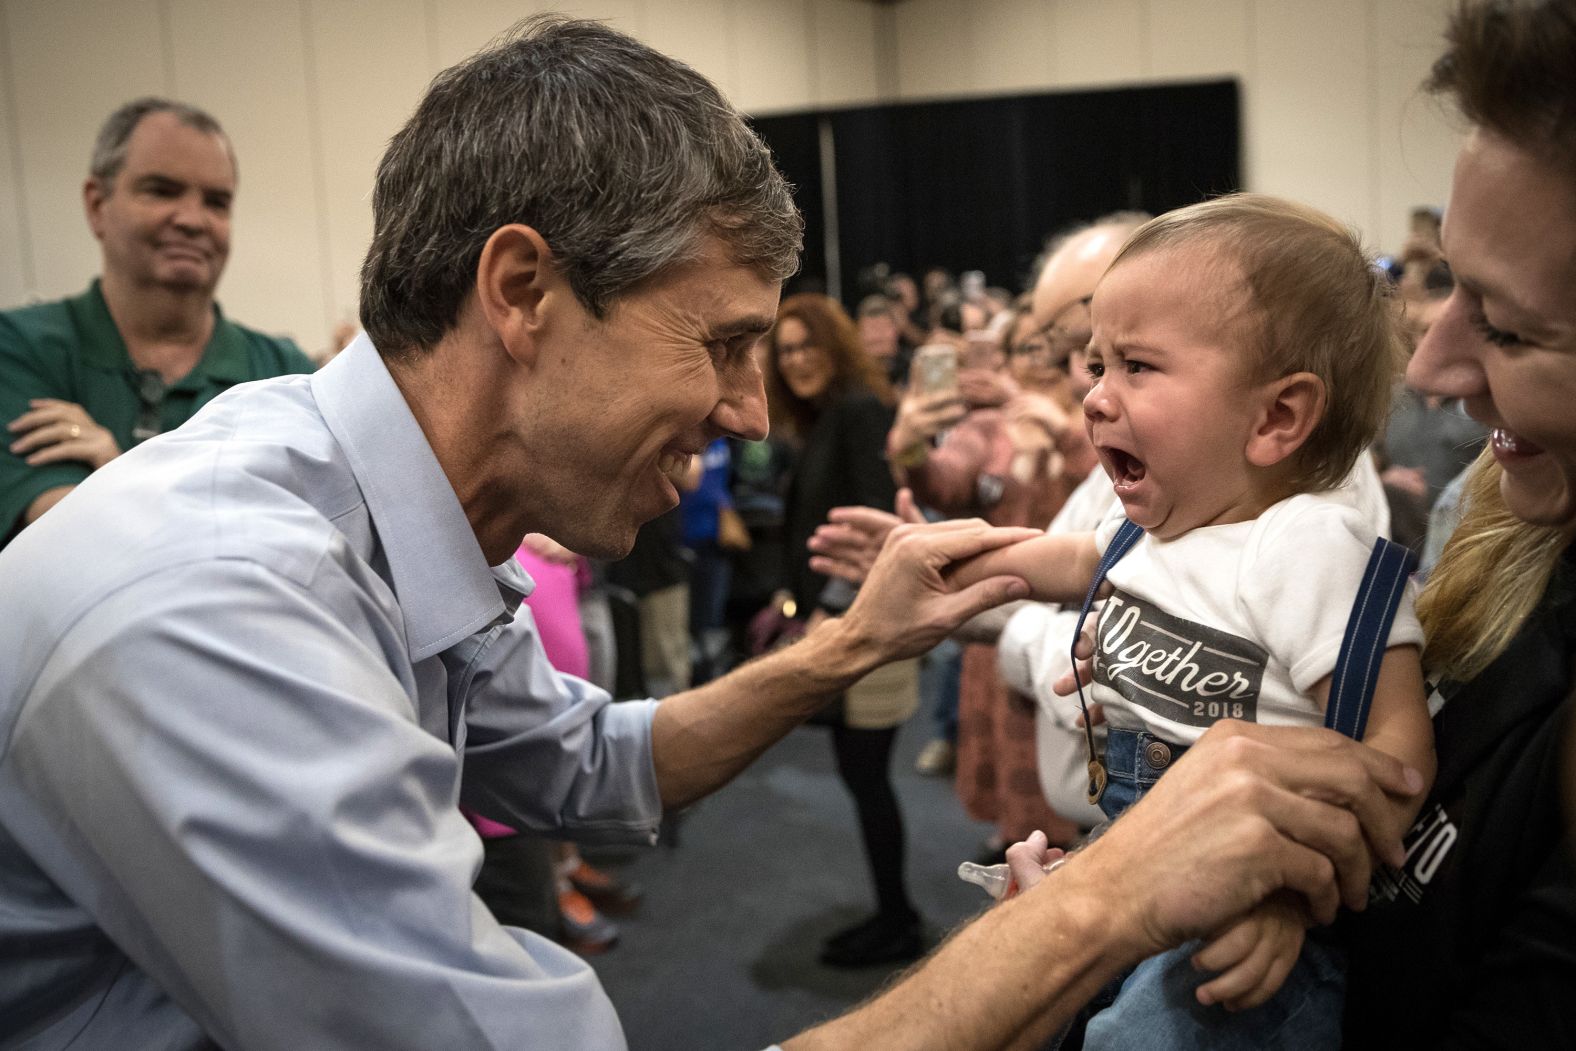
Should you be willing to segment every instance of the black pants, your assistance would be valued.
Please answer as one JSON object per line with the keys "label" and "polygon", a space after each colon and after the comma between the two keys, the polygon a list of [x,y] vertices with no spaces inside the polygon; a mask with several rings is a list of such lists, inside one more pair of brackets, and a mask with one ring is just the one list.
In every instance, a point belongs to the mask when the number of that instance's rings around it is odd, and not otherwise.
{"label": "black pants", "polygon": [[874,888],[878,912],[893,919],[909,919],[915,914],[905,888],[905,837],[902,818],[890,774],[890,757],[898,727],[882,729],[857,729],[833,724],[832,739],[838,771],[856,806],[866,858]]}
{"label": "black pants", "polygon": [[555,879],[548,840],[523,832],[514,836],[484,839],[484,861],[474,888],[475,892],[489,908],[500,923],[533,931],[550,938],[558,938],[560,926]]}

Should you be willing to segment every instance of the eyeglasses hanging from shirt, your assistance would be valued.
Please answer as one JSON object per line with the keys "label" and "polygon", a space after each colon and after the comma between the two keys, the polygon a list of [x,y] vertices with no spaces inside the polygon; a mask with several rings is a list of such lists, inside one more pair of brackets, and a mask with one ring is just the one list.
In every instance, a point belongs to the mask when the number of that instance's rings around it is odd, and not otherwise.
{"label": "eyeglasses hanging from shirt", "polygon": [[132,433],[134,443],[139,443],[157,435],[163,431],[162,408],[169,387],[157,370],[137,370],[137,395],[140,407],[138,419]]}

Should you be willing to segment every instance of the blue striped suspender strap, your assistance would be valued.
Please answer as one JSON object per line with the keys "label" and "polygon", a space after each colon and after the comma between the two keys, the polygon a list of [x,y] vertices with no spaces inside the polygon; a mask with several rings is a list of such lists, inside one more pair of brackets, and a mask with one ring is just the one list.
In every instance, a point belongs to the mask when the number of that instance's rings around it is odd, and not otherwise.
{"label": "blue striped suspender strap", "polygon": [[1082,683],[1076,673],[1078,662],[1076,650],[1087,617],[1108,572],[1137,542],[1143,535],[1143,530],[1130,520],[1124,519],[1105,551],[1099,563],[1076,622],[1072,640],[1072,658],[1079,703],[1082,712],[1088,760],[1088,798],[1091,804],[1098,803],[1105,789],[1107,772],[1096,751],[1093,728],[1084,695]]}
{"label": "blue striped suspender strap", "polygon": [[1381,538],[1376,541],[1350,614],[1334,671],[1325,716],[1325,726],[1356,740],[1362,739],[1374,690],[1395,614],[1412,570],[1414,559],[1410,551],[1402,545]]}
{"label": "blue striped suspender strap", "polygon": [[[1380,537],[1375,543],[1348,620],[1334,671],[1324,725],[1351,738],[1361,740],[1390,630],[1415,559],[1406,547]],[[1102,557],[1079,614],[1073,635],[1073,664],[1077,666],[1076,646],[1088,615],[1108,572],[1140,539],[1144,531],[1129,520],[1124,520]],[[1081,681],[1076,678],[1078,699],[1083,716],[1089,769],[1088,799],[1097,804],[1105,788],[1107,773],[1097,753]]]}

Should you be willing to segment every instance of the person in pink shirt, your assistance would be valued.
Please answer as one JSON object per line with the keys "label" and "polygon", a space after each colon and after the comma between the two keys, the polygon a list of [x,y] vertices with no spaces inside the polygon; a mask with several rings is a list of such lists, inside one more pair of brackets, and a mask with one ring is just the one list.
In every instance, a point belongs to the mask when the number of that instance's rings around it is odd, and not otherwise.
{"label": "person in pink shirt", "polygon": [[[613,947],[619,936],[618,927],[598,910],[627,910],[638,904],[639,893],[586,863],[572,843],[555,842],[542,851],[543,843],[468,809],[465,815],[486,843],[486,856],[476,891],[497,913],[524,899],[545,897],[532,891],[551,882],[556,896],[556,917],[536,918],[521,925],[552,928],[544,931],[583,954],[596,954]],[[541,644],[551,666],[563,674],[587,679],[589,672],[589,651],[579,612],[579,593],[590,577],[586,560],[539,533],[526,536],[514,556],[536,584],[524,604],[531,612]]]}

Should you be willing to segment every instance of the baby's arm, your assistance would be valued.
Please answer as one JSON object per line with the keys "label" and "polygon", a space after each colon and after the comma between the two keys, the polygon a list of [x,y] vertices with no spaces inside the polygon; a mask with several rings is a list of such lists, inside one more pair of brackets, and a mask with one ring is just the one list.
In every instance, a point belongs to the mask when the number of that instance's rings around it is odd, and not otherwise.
{"label": "baby's arm", "polygon": [[[1398,760],[1422,773],[1424,781],[1423,789],[1413,796],[1391,801],[1396,810],[1400,829],[1408,828],[1421,807],[1436,772],[1433,731],[1422,672],[1418,646],[1404,645],[1386,649],[1372,698],[1363,743]],[[1331,679],[1327,677],[1315,685],[1313,694],[1323,711],[1328,704]]]}
{"label": "baby's arm", "polygon": [[[1193,958],[1197,966],[1220,973],[1195,991],[1201,1004],[1221,1003],[1233,1011],[1260,1005],[1278,990],[1301,950],[1308,919],[1299,901],[1277,897],[1270,900],[1218,935]],[[1395,646],[1385,652],[1370,708],[1363,742],[1422,772],[1425,788],[1410,798],[1390,800],[1397,812],[1398,828],[1408,828],[1420,807],[1436,769],[1432,732],[1417,646]],[[1313,692],[1321,707],[1327,706],[1331,681],[1328,676],[1315,685]]]}
{"label": "baby's arm", "polygon": [[993,550],[957,564],[947,576],[960,588],[984,579],[1000,576],[1017,576],[1029,582],[1034,600],[1067,603],[1081,603],[1099,563],[1099,554],[1093,532],[1044,535]]}

